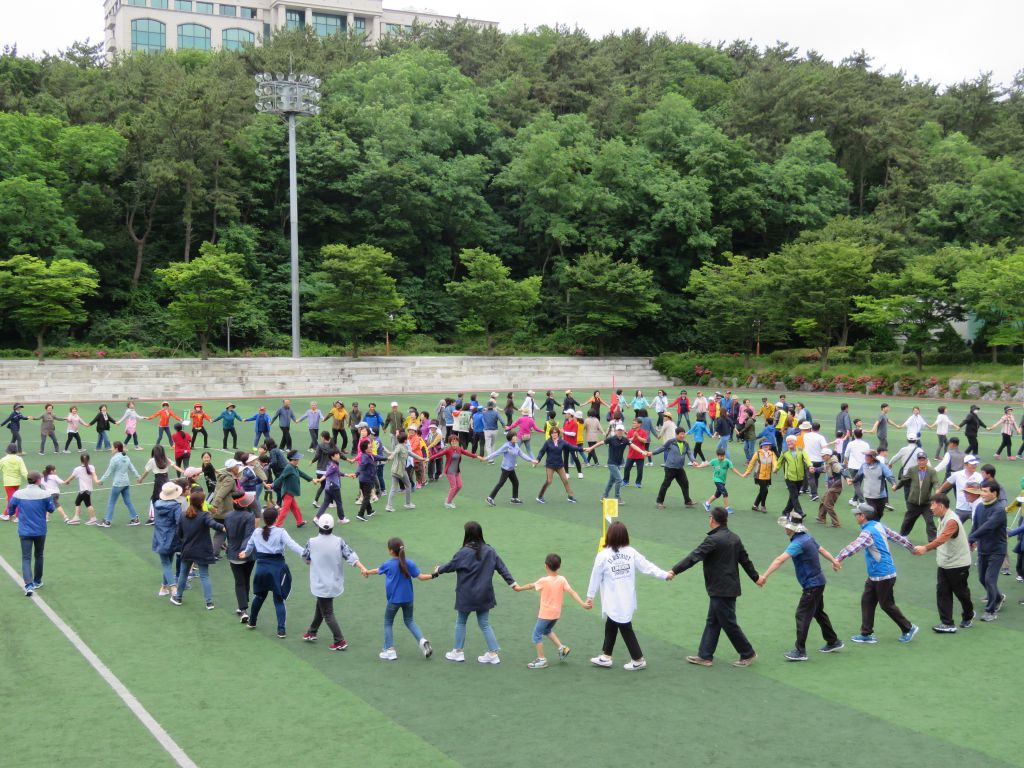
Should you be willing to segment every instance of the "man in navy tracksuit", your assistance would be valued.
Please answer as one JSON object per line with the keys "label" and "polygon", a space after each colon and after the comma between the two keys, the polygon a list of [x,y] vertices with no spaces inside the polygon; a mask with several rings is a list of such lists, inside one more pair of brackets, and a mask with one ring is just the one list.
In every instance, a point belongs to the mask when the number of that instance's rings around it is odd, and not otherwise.
{"label": "man in navy tracksuit", "polygon": [[[292,450],[292,444],[290,430],[291,424],[297,422],[296,418],[290,404],[290,400],[283,400],[282,405],[275,413],[270,422],[272,425],[275,421],[279,421],[279,425],[281,432],[280,448],[283,450]],[[269,424],[268,426],[268,435],[269,433]]]}
{"label": "man in navy tracksuit", "polygon": [[255,430],[253,446],[255,449],[260,441],[261,437],[265,439],[270,438],[270,418],[266,412],[266,406],[260,406],[257,414],[245,419],[246,422],[255,421]]}
{"label": "man in navy tracksuit", "polygon": [[[7,515],[18,515],[18,534],[21,542],[22,558],[22,572],[25,585],[25,595],[30,598],[35,590],[43,586],[43,557],[47,526],[47,514],[55,511],[55,505],[49,492],[40,485],[41,475],[38,471],[31,471],[27,478],[28,486],[14,493],[7,507]],[[35,550],[34,570],[32,566],[32,556],[33,546]]]}
{"label": "man in navy tracksuit", "polygon": [[996,480],[987,480],[981,483],[981,503],[977,506],[971,533],[968,537],[968,543],[977,545],[978,557],[978,576],[986,591],[986,607],[981,621],[993,621],[1007,599],[1005,594],[1000,593],[997,584],[1001,566],[1007,554],[1007,517],[1005,509],[1005,502],[999,500],[1001,485]]}

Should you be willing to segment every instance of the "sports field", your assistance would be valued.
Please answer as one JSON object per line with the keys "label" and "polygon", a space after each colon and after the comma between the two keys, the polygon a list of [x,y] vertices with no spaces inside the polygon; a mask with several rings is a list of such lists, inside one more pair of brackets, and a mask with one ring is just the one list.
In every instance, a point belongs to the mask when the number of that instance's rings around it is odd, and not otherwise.
{"label": "sports field", "polygon": [[[288,603],[288,638],[276,638],[271,605],[264,608],[257,631],[247,632],[236,622],[230,568],[224,560],[211,567],[216,610],[205,611],[197,581],[180,608],[157,596],[161,576],[148,527],[127,527],[127,510],[119,504],[112,529],[64,526],[55,514],[47,540],[45,586],[31,601],[9,575],[0,575],[0,622],[6,652],[0,655],[0,698],[8,707],[0,742],[2,766],[171,766],[176,762],[34,602],[45,601],[116,676],[195,765],[298,766],[328,761],[347,766],[644,766],[648,765],[987,766],[1024,765],[1019,743],[1019,654],[1024,635],[1024,586],[1005,576],[999,582],[1010,599],[997,621],[948,636],[934,635],[935,559],[893,548],[899,575],[896,602],[922,631],[910,645],[897,643],[897,627],[879,611],[876,646],[855,646],[847,639],[859,629],[859,597],[866,571],[859,553],[829,578],[825,604],[847,648],[830,656],[814,652],[821,637],[812,626],[807,664],[786,663],[781,654],[793,646],[793,614],[799,590],[788,563],[761,590],[745,579],[737,614],[761,658],[747,670],[728,665],[736,656],[723,635],[713,668],[690,667],[683,656],[696,652],[707,604],[699,566],[668,583],[640,576],[635,626],[649,666],[639,673],[624,672],[625,648],[618,643],[613,670],[593,668],[588,658],[599,653],[603,630],[599,607],[588,613],[568,599],[556,633],[574,652],[545,670],[527,670],[538,602],[536,592],[515,593],[497,579],[498,606],[490,615],[503,651],[498,667],[475,663],[486,647],[471,618],[464,665],[447,662],[442,653],[452,646],[454,575],[416,584],[416,619],[436,650],[426,661],[400,622],[395,625],[396,662],[380,661],[384,580],[347,570],[345,594],[334,603],[350,648],[342,653],[328,652],[329,631],[313,644],[301,642],[314,608],[303,563],[288,553],[296,584]],[[510,506],[508,485],[492,510],[482,500],[498,476],[498,467],[464,461],[465,486],[454,511],[442,508],[447,482],[416,492],[417,509],[384,513],[337,529],[369,568],[387,559],[386,539],[401,535],[409,555],[425,570],[448,559],[461,546],[463,522],[475,518],[520,584],[541,577],[546,553],[561,553],[563,574],[584,597],[600,530],[600,498],[608,470],[593,467],[572,484],[580,503],[568,504],[556,479],[543,506],[533,503],[544,472],[519,465],[524,506]],[[633,546],[667,569],[699,543],[708,527],[703,509],[685,509],[675,487],[663,511],[653,506],[662,471],[648,467],[642,488],[625,488],[621,518],[629,527]],[[751,512],[754,482],[729,476],[733,528],[762,571],[788,542],[776,519],[785,502],[784,483],[775,481],[766,515]],[[845,490],[837,506],[845,526],[837,530],[811,524],[811,533],[834,554],[857,535]],[[38,457],[38,423],[22,426],[29,469],[54,462],[64,478],[78,461],[77,454]],[[807,403],[829,437],[840,396],[789,395]],[[0,523],[0,555],[20,573],[20,553],[15,525]],[[842,397],[869,428],[877,414],[879,399]],[[714,490],[709,469],[689,471],[693,498],[703,500]],[[1014,496],[1024,465],[1002,460],[998,478]],[[379,397],[383,411],[391,400],[434,410],[438,395]],[[140,472],[156,435],[155,420],[139,428],[147,450],[129,453]],[[892,400],[891,418],[899,424],[910,413],[911,400]],[[995,432],[982,434],[982,461],[989,461],[999,439]],[[152,489],[149,479],[131,493],[142,514]],[[983,404],[981,418],[991,425],[1003,411],[1001,404]],[[355,481],[342,485],[347,512],[354,517]],[[896,529],[903,512],[902,495],[884,521]],[[291,518],[286,527],[301,543],[316,532],[310,524],[296,533]],[[252,424],[239,427],[240,447],[251,447]],[[946,403],[955,422],[963,418],[967,403]],[[315,487],[303,484],[302,509],[309,512]],[[102,475],[110,455],[92,450],[93,462]],[[101,489],[93,496],[102,517],[109,491]],[[295,446],[305,448],[305,426],[294,425]],[[937,401],[920,401],[925,418],[933,420]],[[903,431],[889,428],[892,450],[903,444]],[[249,416],[257,404],[238,399],[238,411]],[[216,416],[224,402],[206,401],[207,411]],[[928,431],[924,448],[934,454],[936,437]],[[220,447],[220,428],[213,425],[211,446]],[[92,404],[79,404],[87,420],[96,413]],[[742,444],[733,443],[733,460],[742,462]],[[139,413],[151,414],[158,405],[139,403]],[[921,522],[910,539],[925,542]],[[309,398],[292,399],[300,414]],[[972,572],[972,593],[982,594]],[[214,451],[218,466],[229,455]]]}

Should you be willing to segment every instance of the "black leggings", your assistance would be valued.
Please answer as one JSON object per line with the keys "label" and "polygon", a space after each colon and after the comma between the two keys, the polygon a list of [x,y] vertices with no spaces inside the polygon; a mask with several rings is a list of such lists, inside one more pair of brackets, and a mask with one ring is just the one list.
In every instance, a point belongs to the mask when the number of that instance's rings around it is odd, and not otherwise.
{"label": "black leggings", "polygon": [[199,434],[202,434],[204,441],[203,447],[204,449],[208,447],[208,435],[207,431],[204,426],[199,428],[193,428],[191,435],[191,443],[194,448],[196,445],[196,439]]}
{"label": "black leggings", "polygon": [[376,483],[368,483],[360,482],[359,485],[362,496],[362,500],[358,516],[362,517],[373,513],[371,499],[376,487]]}
{"label": "black leggings", "polygon": [[[586,455],[585,465],[589,466],[592,462],[596,466],[601,466],[597,455],[595,451],[592,451]],[[593,448],[594,445],[596,445],[596,441],[588,441],[587,444],[589,448]]]}
{"label": "black leggings", "polygon": [[633,629],[631,622],[621,623],[616,622],[610,618],[606,618],[603,652],[606,656],[611,656],[613,652],[617,634],[621,634],[623,640],[626,645],[632,660],[637,661],[644,657]]}
{"label": "black leggings", "polygon": [[80,436],[77,432],[69,432],[65,441],[64,450],[67,451],[73,439],[76,443],[76,447],[80,450],[82,449],[82,442]]}
{"label": "black leggings", "polygon": [[997,456],[1001,454],[1004,448],[1006,449],[1008,457],[1012,455],[1011,435],[1007,434],[1001,434],[1001,443],[995,454]]}
{"label": "black leggings", "polygon": [[232,439],[232,449],[237,449],[237,434],[234,427],[224,428],[223,433],[223,449],[227,450],[228,444],[228,436],[230,435]]}
{"label": "black leggings", "polygon": [[702,461],[707,461],[703,453],[702,447],[703,443],[701,442],[695,442],[693,453],[695,461],[698,456]]}
{"label": "black leggings", "polygon": [[568,447],[563,447],[562,451],[563,455],[563,463],[568,470],[570,459],[570,455],[571,453],[571,458],[575,465],[578,474],[582,472],[582,467],[578,452],[573,450]]}
{"label": "black leggings", "polygon": [[771,480],[765,480],[755,479],[755,482],[758,487],[758,493],[753,505],[756,507],[762,507],[766,506],[768,491],[771,484]]}
{"label": "black leggings", "polygon": [[519,498],[519,482],[515,470],[510,470],[502,469],[499,481],[488,496],[492,499],[494,499],[507,480],[510,481],[512,488],[512,498]]}
{"label": "black leggings", "polygon": [[348,441],[348,434],[346,429],[332,429],[333,442],[336,444],[341,451],[345,451],[347,449]]}
{"label": "black leggings", "polygon": [[964,434],[968,442],[967,453],[976,455],[978,452],[978,442],[977,433],[972,434]]}
{"label": "black leggings", "polygon": [[255,565],[255,560],[251,559],[240,563],[231,563],[231,569],[234,580],[234,585],[237,609],[246,612],[249,606],[251,575]]}
{"label": "black leggings", "polygon": [[292,448],[292,441],[290,431],[290,427],[281,427],[281,436],[279,446],[277,446],[283,450],[287,450]]}

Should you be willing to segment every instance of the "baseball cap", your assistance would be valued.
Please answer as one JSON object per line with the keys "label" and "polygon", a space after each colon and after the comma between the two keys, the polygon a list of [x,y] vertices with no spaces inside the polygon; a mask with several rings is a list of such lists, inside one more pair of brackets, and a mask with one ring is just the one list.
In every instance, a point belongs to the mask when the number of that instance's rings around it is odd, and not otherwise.
{"label": "baseball cap", "polygon": [[973,455],[969,454],[964,457],[964,464],[978,464],[979,462],[978,458]]}
{"label": "baseball cap", "polygon": [[398,406],[398,402],[396,401],[392,401],[391,403],[391,407],[396,407]]}
{"label": "baseball cap", "polygon": [[302,457],[302,453],[296,450],[289,453],[288,456],[288,460],[291,461],[300,460]]}
{"label": "baseball cap", "polygon": [[771,441],[766,439],[759,444],[762,446],[771,446],[775,444]]}
{"label": "baseball cap", "polygon": [[[821,449],[820,453],[823,455],[832,455],[834,451],[830,448],[826,447]],[[770,446],[770,443],[766,443],[769,444]]]}
{"label": "baseball cap", "polygon": [[326,530],[333,529],[336,524],[332,515],[328,513],[324,513],[318,517],[315,521],[318,527],[322,530]]}
{"label": "baseball cap", "polygon": [[225,461],[224,466],[224,470],[229,470],[234,468],[243,466],[242,462],[238,461],[233,458],[230,458]]}
{"label": "baseball cap", "polygon": [[865,503],[861,503],[856,506],[852,510],[854,514],[860,514],[871,517],[875,514],[874,508],[870,505]]}

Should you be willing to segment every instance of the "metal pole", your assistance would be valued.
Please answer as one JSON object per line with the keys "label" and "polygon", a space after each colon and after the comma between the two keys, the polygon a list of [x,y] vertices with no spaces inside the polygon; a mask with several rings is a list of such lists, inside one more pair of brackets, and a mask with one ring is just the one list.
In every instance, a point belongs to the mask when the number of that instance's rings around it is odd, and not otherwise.
{"label": "metal pole", "polygon": [[288,113],[290,206],[291,266],[291,287],[292,355],[293,359],[301,357],[300,342],[299,266],[298,261],[298,220],[297,197],[296,123],[295,114]]}
{"label": "metal pole", "polygon": [[227,351],[230,355],[231,349],[231,322],[232,318],[229,316],[226,321],[227,335]]}

